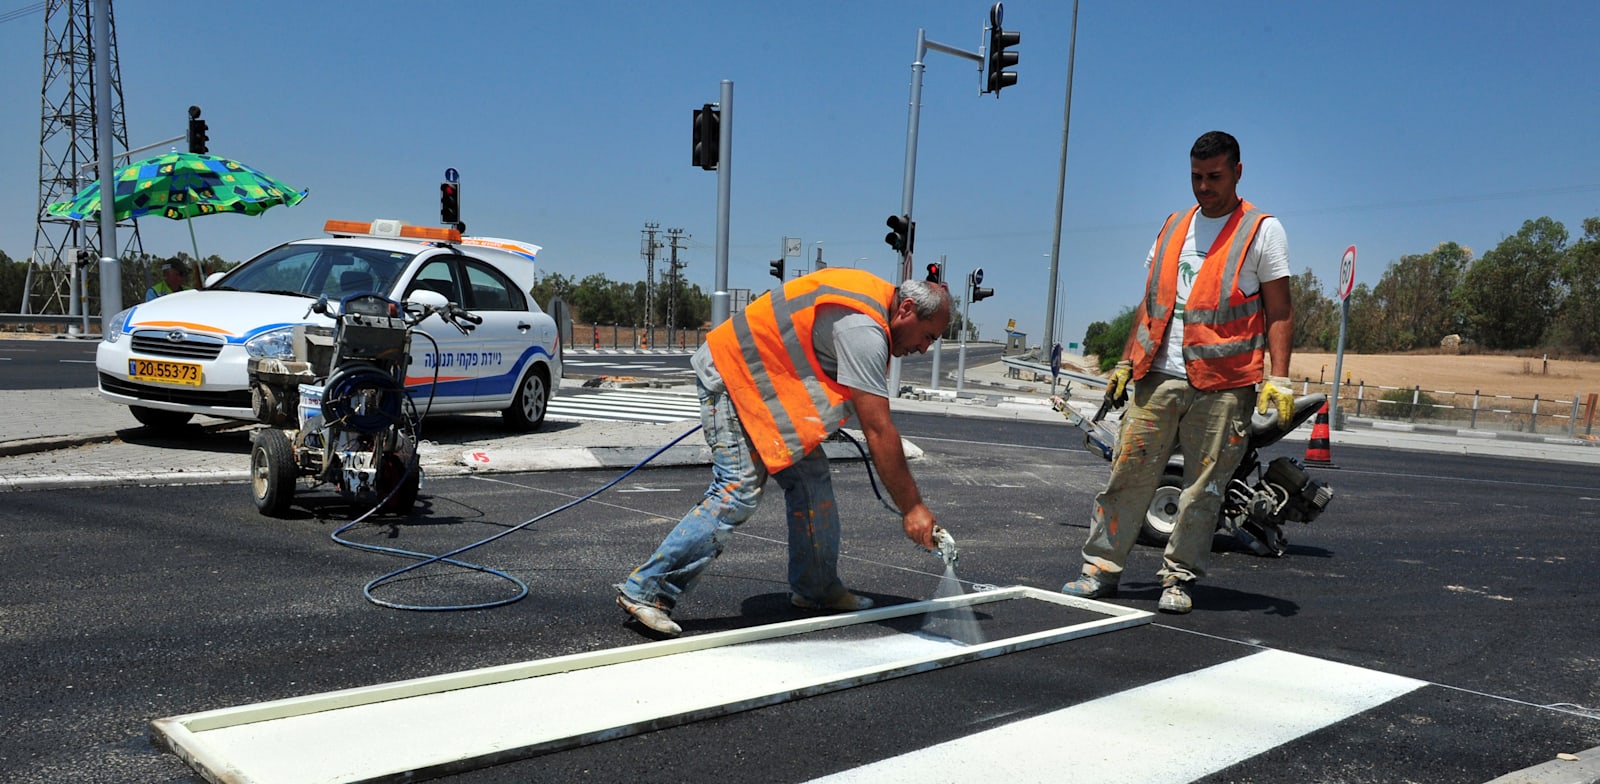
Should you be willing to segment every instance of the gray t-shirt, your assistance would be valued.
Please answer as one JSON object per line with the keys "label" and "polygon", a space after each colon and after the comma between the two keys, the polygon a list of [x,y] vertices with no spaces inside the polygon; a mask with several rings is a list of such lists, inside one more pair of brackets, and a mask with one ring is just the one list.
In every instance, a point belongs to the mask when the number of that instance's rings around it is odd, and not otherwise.
{"label": "gray t-shirt", "polygon": [[[819,365],[829,378],[846,387],[888,398],[887,371],[890,355],[888,334],[872,317],[842,305],[824,304],[818,307],[813,327],[813,343]],[[702,345],[692,357],[691,363],[700,381],[709,390],[715,392],[724,388],[722,379],[714,364],[707,345]]]}

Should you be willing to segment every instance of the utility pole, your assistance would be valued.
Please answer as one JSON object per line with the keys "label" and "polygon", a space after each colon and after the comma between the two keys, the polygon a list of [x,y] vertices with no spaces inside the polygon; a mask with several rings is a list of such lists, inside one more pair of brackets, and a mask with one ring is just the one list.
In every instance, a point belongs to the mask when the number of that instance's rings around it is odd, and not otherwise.
{"label": "utility pole", "polygon": [[1067,159],[1075,52],[1076,30],[1078,14],[1078,0],[1074,0],[1067,75],[1067,81],[1058,178],[1054,239],[1050,259],[1044,334],[1041,343],[1042,353],[1048,354],[1057,342],[1057,306],[1059,279],[1059,266]]}
{"label": "utility pole", "polygon": [[641,255],[646,261],[647,271],[645,278],[645,302],[644,323],[646,330],[646,346],[653,339],[655,295],[655,265],[656,251],[664,246],[655,238],[659,230],[659,223],[645,223],[644,236],[642,240]]}
{"label": "utility pole", "polygon": [[686,247],[681,243],[691,235],[685,235],[682,228],[669,228],[667,232],[671,254],[667,274],[667,302],[665,319],[667,330],[667,347],[671,348],[676,343],[676,323],[680,270],[686,267],[686,262],[680,263],[677,251]]}

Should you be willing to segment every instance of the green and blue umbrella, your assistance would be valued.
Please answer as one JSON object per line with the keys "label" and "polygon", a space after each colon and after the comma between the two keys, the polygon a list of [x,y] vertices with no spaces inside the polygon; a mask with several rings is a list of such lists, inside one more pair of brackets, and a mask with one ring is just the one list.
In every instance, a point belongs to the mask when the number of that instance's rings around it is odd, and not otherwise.
{"label": "green and blue umbrella", "polygon": [[[298,190],[249,166],[232,160],[204,154],[172,152],[123,166],[115,172],[113,205],[117,222],[155,215],[170,219],[187,221],[193,217],[224,213],[258,215],[276,205],[294,206],[306,197],[308,190]],[[49,204],[46,209],[50,215],[84,221],[98,221],[102,206],[101,187],[98,181],[85,188],[68,201]],[[200,258],[191,222],[189,228],[196,258]]]}

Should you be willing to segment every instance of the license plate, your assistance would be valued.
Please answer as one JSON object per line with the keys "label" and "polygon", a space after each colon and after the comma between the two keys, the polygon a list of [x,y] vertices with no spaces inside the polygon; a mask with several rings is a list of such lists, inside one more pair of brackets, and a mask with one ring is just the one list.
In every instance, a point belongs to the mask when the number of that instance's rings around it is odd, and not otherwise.
{"label": "license plate", "polygon": [[130,359],[128,362],[130,379],[160,383],[199,386],[203,383],[202,366],[198,364],[139,359]]}

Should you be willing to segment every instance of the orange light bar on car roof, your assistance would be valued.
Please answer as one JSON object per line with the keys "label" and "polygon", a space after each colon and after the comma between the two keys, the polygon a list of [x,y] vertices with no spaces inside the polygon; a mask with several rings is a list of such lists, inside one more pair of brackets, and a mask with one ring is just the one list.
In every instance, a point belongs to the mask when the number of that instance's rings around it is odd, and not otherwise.
{"label": "orange light bar on car roof", "polygon": [[380,237],[413,239],[457,243],[461,242],[461,234],[457,229],[406,225],[398,221],[389,219],[381,219],[370,222],[362,222],[331,219],[325,222],[324,231],[329,234],[342,235],[358,235]]}

